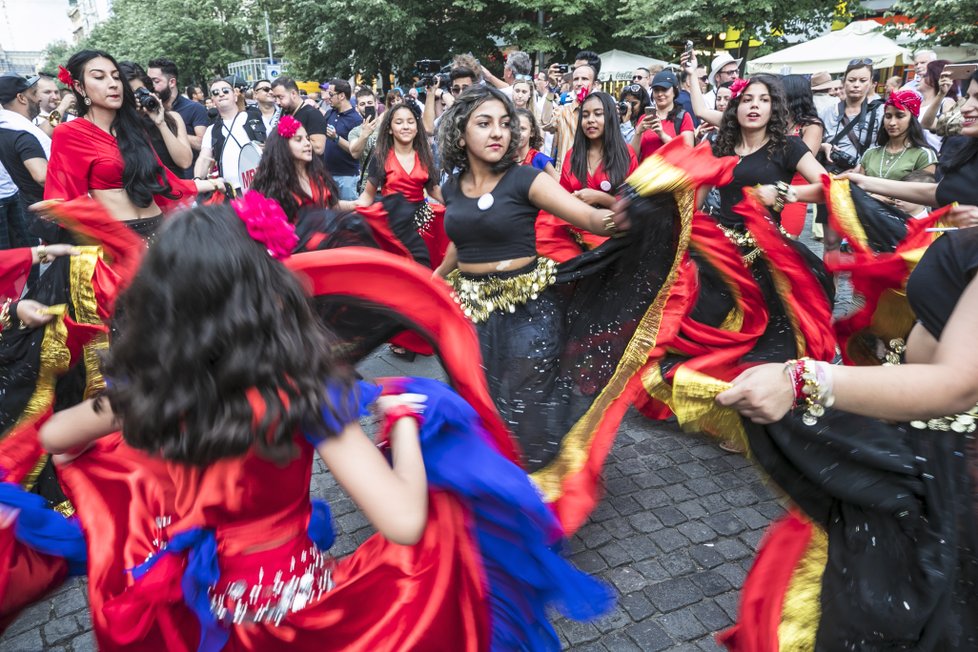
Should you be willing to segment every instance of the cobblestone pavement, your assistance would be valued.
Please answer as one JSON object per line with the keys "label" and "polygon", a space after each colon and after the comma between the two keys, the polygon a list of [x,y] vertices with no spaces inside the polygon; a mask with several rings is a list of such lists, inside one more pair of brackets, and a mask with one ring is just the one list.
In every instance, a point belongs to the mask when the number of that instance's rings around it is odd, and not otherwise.
{"label": "cobblestone pavement", "polygon": [[[614,612],[590,624],[556,620],[557,629],[565,649],[592,652],[662,651],[687,652],[722,649],[714,642],[714,634],[730,625],[736,613],[739,590],[767,524],[785,511],[774,491],[743,456],[724,452],[709,437],[684,434],[672,423],[652,423],[632,411],[624,421],[605,469],[606,496],[584,527],[569,541],[568,552],[576,565],[612,584],[618,599]],[[86,581],[75,577],[46,599],[25,611],[0,638],[2,652],[81,652],[96,649],[88,613]],[[343,557],[372,534],[372,529],[317,459],[311,493],[330,501],[338,535],[332,553]],[[442,376],[437,364],[429,358],[406,364],[384,350],[366,361],[359,371],[367,378],[397,375]],[[809,240],[807,227],[802,241],[821,255],[821,244]],[[840,298],[843,306],[852,301],[843,286]]]}

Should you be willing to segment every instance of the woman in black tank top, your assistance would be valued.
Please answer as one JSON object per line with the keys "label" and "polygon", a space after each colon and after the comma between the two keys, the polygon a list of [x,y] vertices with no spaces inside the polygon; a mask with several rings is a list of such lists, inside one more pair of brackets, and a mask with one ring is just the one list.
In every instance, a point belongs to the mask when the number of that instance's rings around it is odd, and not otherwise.
{"label": "woman in black tank top", "polygon": [[[487,382],[498,410],[522,448],[525,464],[569,533],[579,526],[596,503],[600,470],[623,413],[638,391],[637,374],[655,341],[654,314],[660,315],[685,247],[680,245],[680,221],[691,219],[691,209],[681,218],[672,192],[688,192],[690,180],[670,187],[660,182],[665,161],[649,159],[653,173],[640,198],[635,191],[628,213],[591,207],[572,196],[551,177],[516,161],[519,122],[511,101],[493,88],[471,87],[442,118],[438,139],[443,168],[451,176],[441,189],[446,205],[445,227],[452,244],[437,273],[448,278],[465,313],[477,325]],[[534,226],[539,210],[545,210],[575,226],[605,236],[619,236],[560,265],[537,255]],[[564,491],[573,482],[573,496]]]}

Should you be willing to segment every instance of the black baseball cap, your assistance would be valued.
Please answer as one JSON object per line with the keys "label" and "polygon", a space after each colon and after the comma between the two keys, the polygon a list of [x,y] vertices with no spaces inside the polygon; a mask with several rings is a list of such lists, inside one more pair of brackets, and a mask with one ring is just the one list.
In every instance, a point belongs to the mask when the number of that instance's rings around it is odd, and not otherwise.
{"label": "black baseball cap", "polygon": [[27,90],[36,84],[39,78],[37,75],[28,78],[12,73],[8,73],[0,76],[0,104],[6,104],[15,99],[17,95]]}
{"label": "black baseball cap", "polygon": [[666,88],[671,87],[677,90],[679,85],[676,75],[672,71],[666,70],[662,70],[655,75],[650,85],[653,88],[657,87],[662,88]]}

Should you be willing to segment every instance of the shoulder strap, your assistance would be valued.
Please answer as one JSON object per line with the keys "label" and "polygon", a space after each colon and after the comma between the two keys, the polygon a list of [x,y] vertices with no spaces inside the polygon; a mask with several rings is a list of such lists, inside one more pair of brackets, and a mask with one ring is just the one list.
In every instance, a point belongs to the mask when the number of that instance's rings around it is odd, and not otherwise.
{"label": "shoulder strap", "polygon": [[[832,139],[829,144],[836,145],[840,142],[842,138],[846,137],[852,129],[864,119],[866,111],[866,106],[864,102],[859,115],[856,119],[849,121],[842,129],[837,131],[836,135]],[[840,113],[841,118],[840,122],[846,120],[845,111],[845,103],[840,101],[838,109]]]}
{"label": "shoulder strap", "polygon": [[681,132],[681,128],[683,120],[687,112],[681,107],[677,112],[673,120],[675,135],[678,136]]}
{"label": "shoulder strap", "polygon": [[223,175],[222,156],[224,143],[226,139],[223,136],[223,119],[219,114],[215,119],[211,126],[212,131],[211,134],[212,156],[218,167],[219,174]]}

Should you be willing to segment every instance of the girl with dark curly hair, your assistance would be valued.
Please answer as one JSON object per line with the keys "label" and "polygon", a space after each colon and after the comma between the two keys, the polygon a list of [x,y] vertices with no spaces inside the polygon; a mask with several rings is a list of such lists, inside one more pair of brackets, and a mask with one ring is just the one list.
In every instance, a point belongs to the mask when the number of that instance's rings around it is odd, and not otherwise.
{"label": "girl with dark curly hair", "polygon": [[[50,419],[39,432],[42,443],[54,455],[74,498],[85,507],[81,520],[89,550],[89,596],[100,650],[234,649],[251,651],[335,649],[484,649],[490,641],[503,650],[524,641],[534,649],[556,649],[557,636],[547,622],[547,608],[558,603],[571,618],[593,618],[610,607],[610,592],[553,552],[555,522],[524,473],[490,444],[473,408],[446,385],[426,379],[388,379],[383,387],[352,380],[352,371],[333,361],[336,340],[317,320],[299,278],[282,263],[295,237],[276,203],[246,198],[234,206],[200,207],[171,219],[144,260],[123,300],[117,338],[102,362],[111,381],[103,394]],[[336,561],[327,552],[334,539],[327,504],[309,498],[313,456],[317,454],[379,532],[346,558]],[[356,252],[345,261],[310,253],[292,258],[308,285],[365,269],[404,273],[403,261]],[[381,438],[391,447],[389,460],[365,434],[358,421],[372,404],[383,419]],[[450,343],[460,350],[475,346],[474,338]],[[457,310],[445,317],[467,329]]]}
{"label": "girl with dark curly hair", "polygon": [[[475,323],[482,350],[482,363],[495,406],[522,449],[524,466],[531,471],[569,531],[576,529],[596,503],[601,469],[623,413],[641,386],[636,375],[655,337],[646,328],[662,316],[657,299],[675,276],[668,271],[685,255],[684,246],[677,246],[679,212],[673,192],[681,193],[692,216],[692,196],[684,184],[716,163],[712,160],[695,171],[681,174],[661,158],[649,161],[647,177],[635,181],[640,190],[625,189],[633,198],[628,210],[643,219],[632,219],[618,208],[596,208],[575,197],[549,176],[530,166],[517,166],[518,116],[508,97],[493,88],[471,87],[443,116],[437,138],[445,172],[453,175],[441,187],[446,203],[446,230],[453,243],[438,273],[448,278],[466,315]],[[592,234],[612,237],[595,249],[583,252],[572,240],[578,254],[562,263],[540,255],[541,237],[534,225],[540,210]],[[582,98],[586,111],[614,110],[614,102]],[[623,145],[614,118],[599,140],[613,136]],[[677,156],[696,168],[695,158],[672,147]],[[595,124],[589,119],[581,123],[580,135]],[[623,167],[607,172],[625,177],[627,158]]]}
{"label": "girl with dark curly hair", "polygon": [[[803,75],[785,75],[781,79],[785,89],[789,116],[788,134],[802,139],[814,155],[818,155],[824,132],[824,126],[818,116],[814,103],[810,79]],[[808,205],[802,202],[786,203],[781,212],[782,226],[792,237],[799,237],[804,227]],[[805,178],[797,171],[791,181],[792,185],[800,185],[805,183]]]}

